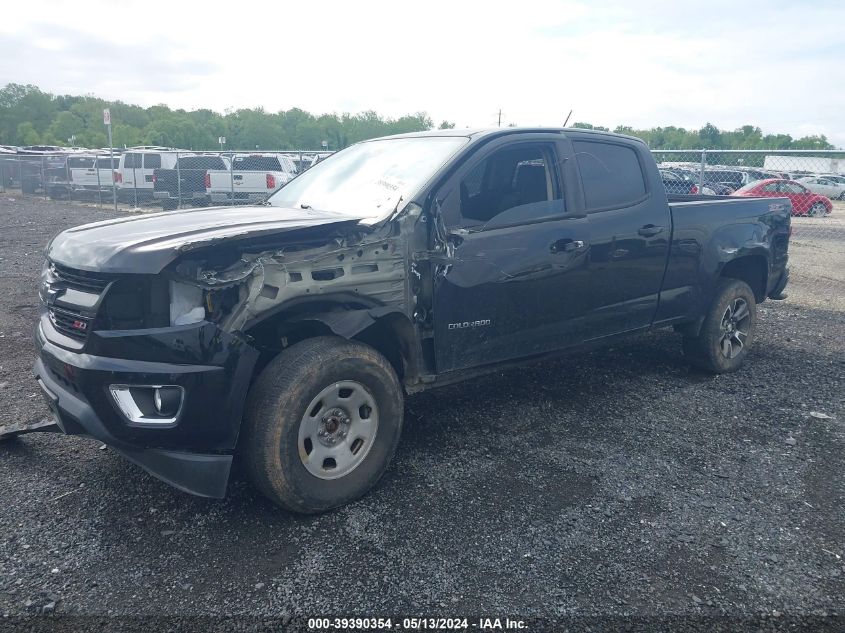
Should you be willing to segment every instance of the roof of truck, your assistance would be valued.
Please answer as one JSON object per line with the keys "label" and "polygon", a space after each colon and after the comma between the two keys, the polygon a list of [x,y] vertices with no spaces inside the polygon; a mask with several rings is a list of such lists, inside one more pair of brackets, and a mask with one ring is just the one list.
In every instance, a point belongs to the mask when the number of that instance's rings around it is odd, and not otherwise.
{"label": "roof of truck", "polygon": [[438,129],[400,134],[382,137],[362,142],[367,142],[387,139],[425,137],[467,137],[475,140],[484,137],[526,133],[573,133],[609,137],[621,138],[643,142],[642,140],[636,137],[619,134],[607,131],[578,128],[532,127],[514,127],[500,128],[491,128]]}

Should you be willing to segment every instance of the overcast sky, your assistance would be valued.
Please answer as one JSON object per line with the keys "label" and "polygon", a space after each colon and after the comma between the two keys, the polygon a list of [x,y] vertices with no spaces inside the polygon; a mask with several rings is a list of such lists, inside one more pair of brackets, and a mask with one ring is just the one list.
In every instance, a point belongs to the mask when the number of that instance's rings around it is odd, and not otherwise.
{"label": "overcast sky", "polygon": [[747,123],[794,135],[825,134],[836,146],[845,147],[845,1],[713,0],[690,2],[584,2],[519,0],[499,3],[428,0],[421,2],[215,0],[202,2],[13,0],[4,4],[0,21],[0,82],[32,83],[50,92],[94,95],[147,106],[159,103],[187,109],[261,107],[271,112],[296,106],[315,113],[372,110],[391,117],[419,111],[466,126],[495,126],[499,107],[505,124],[560,126],[572,108],[573,120],[612,127],[621,124],[643,127],[674,125],[696,129],[708,121],[728,130]]}

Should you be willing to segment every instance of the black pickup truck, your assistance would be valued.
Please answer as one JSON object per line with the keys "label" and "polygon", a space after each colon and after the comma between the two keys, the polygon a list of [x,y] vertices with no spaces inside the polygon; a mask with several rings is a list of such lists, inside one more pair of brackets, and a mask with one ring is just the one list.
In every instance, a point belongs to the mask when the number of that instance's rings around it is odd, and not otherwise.
{"label": "black pickup truck", "polygon": [[107,221],[65,230],[48,245],[40,292],[44,308],[35,333],[39,354],[33,371],[63,432],[96,437],[160,478],[185,491],[211,497],[224,496],[234,454],[240,454],[257,486],[279,505],[298,512],[321,512],[360,497],[378,481],[393,455],[403,425],[403,395],[655,328],[674,327],[690,361],[708,372],[734,372],[744,361],[754,336],[757,303],[782,296],[786,282],[791,209],[789,199],[668,197],[647,146],[635,138],[572,129],[510,129],[489,131],[437,131],[365,141],[342,150],[286,184],[260,207],[194,209]]}
{"label": "black pickup truck", "polygon": [[153,171],[153,197],[161,202],[163,210],[172,210],[183,204],[190,204],[194,206],[207,206],[209,201],[206,173],[210,170],[229,170],[228,160],[218,155],[188,155],[179,157],[173,169],[158,168]]}

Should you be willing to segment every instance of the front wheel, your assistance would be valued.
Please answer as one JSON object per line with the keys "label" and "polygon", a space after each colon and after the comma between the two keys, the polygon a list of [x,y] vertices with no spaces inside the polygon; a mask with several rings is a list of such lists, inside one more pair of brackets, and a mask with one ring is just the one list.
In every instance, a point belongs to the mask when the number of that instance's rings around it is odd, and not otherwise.
{"label": "front wheel", "polygon": [[374,486],[384,473],[394,453],[400,437],[403,419],[403,397],[400,383],[391,365],[382,355],[368,345],[333,337],[318,337],[292,345],[270,362],[253,385],[247,400],[240,451],[253,481],[266,496],[288,510],[303,513],[323,512],[348,503],[362,496]]}
{"label": "front wheel", "polygon": [[686,336],[683,340],[684,353],[693,364],[706,371],[713,373],[726,373],[736,371],[742,366],[752,342],[756,324],[756,302],[753,291],[745,282],[736,279],[723,278],[718,283],[714,298],[707,312],[699,334],[695,336]]}
{"label": "front wheel", "polygon": [[822,202],[818,202],[813,204],[809,211],[809,215],[813,217],[824,217],[827,213],[827,208]]}

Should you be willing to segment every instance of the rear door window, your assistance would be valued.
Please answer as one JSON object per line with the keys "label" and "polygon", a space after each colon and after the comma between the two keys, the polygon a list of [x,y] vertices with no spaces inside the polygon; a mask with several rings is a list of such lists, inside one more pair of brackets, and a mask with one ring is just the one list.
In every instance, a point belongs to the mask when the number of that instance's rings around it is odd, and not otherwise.
{"label": "rear door window", "polygon": [[133,153],[129,153],[125,155],[124,162],[124,168],[129,169],[142,167],[141,154]]}
{"label": "rear door window", "polygon": [[646,194],[645,179],[636,151],[630,147],[613,143],[589,141],[574,141],[573,145],[577,163],[581,176],[587,210],[594,210],[629,206],[643,199]]}
{"label": "rear door window", "polygon": [[147,169],[153,169],[161,167],[161,154],[145,154],[143,160],[143,167]]}
{"label": "rear door window", "polygon": [[782,191],[787,193],[800,194],[807,193],[807,190],[802,186],[795,183],[783,183],[782,187]]}
{"label": "rear door window", "polygon": [[110,158],[101,158],[97,160],[97,169],[106,169],[117,168],[117,160],[114,161],[113,167],[110,164]]}

